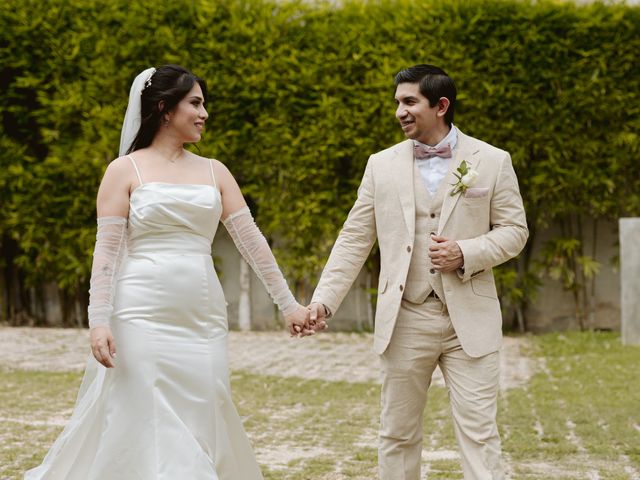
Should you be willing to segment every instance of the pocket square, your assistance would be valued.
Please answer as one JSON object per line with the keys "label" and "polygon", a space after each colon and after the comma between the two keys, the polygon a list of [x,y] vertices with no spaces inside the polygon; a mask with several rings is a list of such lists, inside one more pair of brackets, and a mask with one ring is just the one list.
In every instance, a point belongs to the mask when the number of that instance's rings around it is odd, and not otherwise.
{"label": "pocket square", "polygon": [[486,188],[467,188],[463,194],[465,198],[481,198],[487,196],[489,192],[489,187],[484,187]]}

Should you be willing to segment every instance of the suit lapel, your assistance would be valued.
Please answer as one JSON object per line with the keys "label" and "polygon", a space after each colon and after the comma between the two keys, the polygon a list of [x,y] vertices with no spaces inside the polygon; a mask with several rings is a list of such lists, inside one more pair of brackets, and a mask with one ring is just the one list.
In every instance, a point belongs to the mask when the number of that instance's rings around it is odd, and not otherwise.
{"label": "suit lapel", "polygon": [[413,174],[414,170],[413,143],[410,139],[398,145],[396,152],[396,158],[390,164],[390,169],[389,174],[394,180],[396,186],[396,190],[401,204],[402,210],[409,235],[413,236],[415,232],[415,198]]}
{"label": "suit lapel", "polygon": [[479,151],[478,145],[469,137],[458,130],[458,138],[456,148],[454,148],[453,157],[450,166],[449,172],[443,181],[447,183],[446,193],[443,202],[438,229],[438,233],[441,234],[448,220],[462,193],[451,196],[453,189],[453,184],[457,183],[458,179],[454,175],[458,167],[463,160],[466,160],[468,164],[476,170],[480,161],[480,157],[476,155]]}

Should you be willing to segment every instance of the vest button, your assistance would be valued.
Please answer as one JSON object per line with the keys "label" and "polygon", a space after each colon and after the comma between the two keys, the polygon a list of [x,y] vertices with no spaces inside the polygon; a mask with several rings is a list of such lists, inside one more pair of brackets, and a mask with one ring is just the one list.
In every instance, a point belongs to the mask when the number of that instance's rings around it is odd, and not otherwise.
{"label": "vest button", "polygon": [[407,252],[409,252],[410,254],[411,250],[411,246],[407,246]]}
{"label": "vest button", "polygon": [[436,216],[436,214],[435,213],[431,213],[430,216],[431,218],[435,218]]}
{"label": "vest button", "polygon": [[431,274],[435,274],[436,272],[436,270],[432,268],[431,267],[430,272]]}
{"label": "vest button", "polygon": [[399,289],[402,293],[403,289],[403,285],[400,285],[399,288]]}

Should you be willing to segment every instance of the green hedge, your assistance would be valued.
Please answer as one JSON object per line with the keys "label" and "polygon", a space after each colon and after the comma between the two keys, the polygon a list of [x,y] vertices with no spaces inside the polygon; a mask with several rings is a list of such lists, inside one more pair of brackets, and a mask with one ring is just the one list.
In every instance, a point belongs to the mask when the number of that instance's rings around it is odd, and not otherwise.
{"label": "green hedge", "polygon": [[[227,164],[254,205],[259,225],[276,243],[278,257],[291,278],[313,282],[353,201],[368,155],[404,138],[394,118],[393,75],[406,66],[424,62],[440,65],[452,75],[460,93],[455,122],[465,131],[512,152],[533,234],[527,251],[500,273],[503,300],[522,311],[539,267],[565,280],[565,287],[579,290],[594,272],[580,228],[582,218],[609,218],[640,214],[640,177],[638,173],[640,118],[639,84],[640,8],[634,6],[491,0],[336,2],[205,0],[5,0],[0,7],[1,118],[0,145],[0,229],[6,279],[18,278],[24,288],[52,280],[74,296],[86,291],[95,227],[94,199],[104,167],[116,156],[121,123],[132,78],[146,66],[178,62],[207,79],[210,89],[208,130],[199,146],[202,154],[218,158]],[[557,222],[568,227],[565,235],[548,244],[537,264],[530,254],[537,232]]]}

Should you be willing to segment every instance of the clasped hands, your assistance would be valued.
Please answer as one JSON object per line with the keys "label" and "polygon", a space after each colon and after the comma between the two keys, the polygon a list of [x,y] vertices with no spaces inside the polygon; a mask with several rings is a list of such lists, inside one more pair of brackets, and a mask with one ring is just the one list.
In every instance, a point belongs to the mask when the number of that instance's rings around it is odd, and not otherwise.
{"label": "clasped hands", "polygon": [[327,328],[326,317],[326,311],[324,305],[319,303],[312,303],[306,307],[299,305],[298,309],[292,314],[285,317],[289,331],[291,336],[302,337],[312,335]]}

